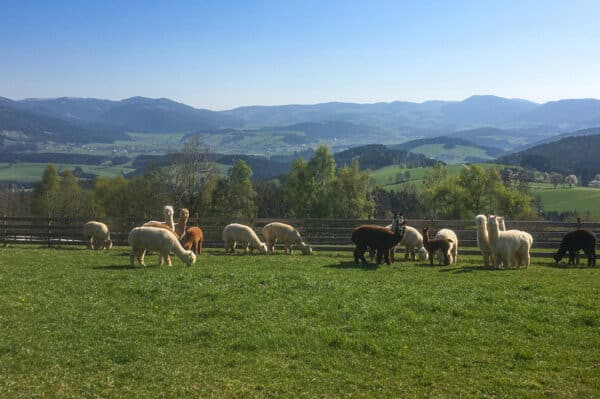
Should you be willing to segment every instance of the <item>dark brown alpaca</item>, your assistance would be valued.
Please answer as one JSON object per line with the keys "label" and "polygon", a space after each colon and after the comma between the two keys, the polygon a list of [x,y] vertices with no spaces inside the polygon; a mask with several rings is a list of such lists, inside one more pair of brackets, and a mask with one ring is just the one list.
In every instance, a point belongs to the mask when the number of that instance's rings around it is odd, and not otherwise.
{"label": "dark brown alpaca", "polygon": [[441,251],[444,257],[444,265],[447,266],[450,262],[450,256],[451,258],[450,250],[452,247],[452,241],[448,239],[444,238],[432,239],[429,238],[429,227],[424,227],[422,231],[423,231],[423,243],[425,248],[429,254],[430,265],[433,266],[433,262],[434,256],[437,250]]}

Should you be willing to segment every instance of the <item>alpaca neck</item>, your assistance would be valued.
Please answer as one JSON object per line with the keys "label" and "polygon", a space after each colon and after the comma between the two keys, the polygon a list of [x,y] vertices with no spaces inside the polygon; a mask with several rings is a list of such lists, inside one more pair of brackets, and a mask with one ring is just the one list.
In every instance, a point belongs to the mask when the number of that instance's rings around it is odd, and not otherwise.
{"label": "alpaca neck", "polygon": [[495,247],[497,244],[499,236],[499,230],[498,225],[494,223],[490,223],[489,225],[488,223],[488,228],[489,242],[491,247]]}
{"label": "alpaca neck", "polygon": [[480,244],[485,247],[489,247],[490,243],[490,240],[486,224],[482,224],[484,225],[480,225],[477,231],[477,239]]}
{"label": "alpaca neck", "polygon": [[170,215],[166,215],[166,219],[165,224],[166,224],[172,228],[174,231],[175,229],[175,228],[173,216],[172,214],[168,214]]}
{"label": "alpaca neck", "polygon": [[175,229],[180,236],[182,236],[184,233],[186,229],[188,220],[189,220],[189,216],[182,215],[179,220],[176,226],[175,225]]}

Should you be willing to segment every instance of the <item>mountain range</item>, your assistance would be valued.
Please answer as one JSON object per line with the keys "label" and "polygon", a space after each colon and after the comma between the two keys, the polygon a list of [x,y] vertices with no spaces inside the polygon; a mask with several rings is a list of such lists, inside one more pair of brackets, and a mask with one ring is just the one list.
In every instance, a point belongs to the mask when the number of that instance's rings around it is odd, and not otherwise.
{"label": "mountain range", "polygon": [[[111,142],[128,138],[126,132],[171,134],[169,133],[200,133],[213,137],[214,150],[239,153],[239,148],[228,148],[237,143],[252,153],[267,153],[296,151],[319,144],[337,144],[340,149],[371,143],[398,144],[414,139],[444,136],[467,139],[487,148],[497,148],[503,151],[514,151],[563,133],[600,126],[600,99],[567,99],[540,104],[522,99],[511,99],[488,95],[470,97],[462,101],[428,101],[420,103],[398,101],[387,103],[361,104],[336,102],[308,105],[257,106],[241,107],[225,111],[214,111],[196,108],[164,98],[156,99],[134,97],[118,101],[89,98],[26,99],[18,101],[0,97],[0,136],[5,140],[39,142],[47,141],[84,143],[95,142]],[[239,140],[249,136],[253,137],[252,143]],[[279,143],[277,147],[270,146],[274,139]],[[12,136],[7,132],[17,132],[23,135]]]}

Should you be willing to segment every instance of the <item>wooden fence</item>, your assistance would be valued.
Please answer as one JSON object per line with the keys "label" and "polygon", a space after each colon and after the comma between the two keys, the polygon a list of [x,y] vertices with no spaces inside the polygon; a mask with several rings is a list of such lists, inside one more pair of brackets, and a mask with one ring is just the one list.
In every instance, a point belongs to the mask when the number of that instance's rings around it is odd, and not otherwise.
{"label": "wooden fence", "polygon": [[[53,218],[7,217],[2,216],[0,220],[0,242],[5,245],[14,243],[52,246],[65,245],[83,245],[82,226],[87,220],[71,218]],[[387,225],[391,220],[333,219],[276,219],[297,227],[307,242],[311,244],[315,250],[353,250],[353,245],[350,238],[354,227],[363,224]],[[593,231],[600,231],[600,223],[553,222],[541,221],[509,221],[505,222],[508,229],[518,229],[530,232],[534,238],[532,256],[549,256],[557,248],[563,236],[568,232],[577,228],[587,228]],[[205,238],[204,248],[222,248],[221,232],[226,225],[232,222],[237,222],[249,225],[261,236],[263,226],[275,219],[231,219],[210,217],[199,220],[192,218],[190,225],[198,225],[203,229]],[[476,228],[473,220],[437,220],[433,224],[434,229],[449,228],[455,231],[459,239],[459,252],[463,254],[475,254],[479,253],[476,247]],[[111,231],[111,237],[116,245],[127,245],[127,235],[132,228],[143,224],[143,219],[130,218],[126,219],[106,218],[101,220],[108,225]],[[429,220],[409,220],[409,225],[419,228],[433,223]]]}

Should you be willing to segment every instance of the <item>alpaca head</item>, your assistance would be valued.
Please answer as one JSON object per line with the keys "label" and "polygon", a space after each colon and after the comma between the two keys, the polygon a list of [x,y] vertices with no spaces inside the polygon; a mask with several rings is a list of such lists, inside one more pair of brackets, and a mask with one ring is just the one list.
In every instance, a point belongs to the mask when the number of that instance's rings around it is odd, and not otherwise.
{"label": "alpaca head", "polygon": [[106,239],[103,245],[106,250],[107,248],[107,250],[112,248],[113,244],[113,243],[111,239],[107,239],[107,241]]}
{"label": "alpaca head", "polygon": [[479,215],[477,215],[475,219],[476,225],[479,227],[485,227],[487,224],[487,219],[485,215],[481,214]]}
{"label": "alpaca head", "polygon": [[180,211],[180,219],[183,220],[188,220],[189,218],[189,210],[186,208],[182,208]]}
{"label": "alpaca head", "polygon": [[420,247],[417,252],[418,256],[420,260],[425,261],[427,260],[429,256],[428,252],[424,247]]}
{"label": "alpaca head", "polygon": [[553,256],[554,259],[556,263],[558,263],[562,260],[563,256],[559,253],[561,252],[556,252]]}
{"label": "alpaca head", "polygon": [[265,243],[261,243],[259,249],[259,250],[262,254],[266,254],[268,251],[267,245]]}
{"label": "alpaca head", "polygon": [[193,251],[188,251],[190,250],[186,251],[183,258],[186,265],[190,266],[195,263],[196,259],[196,256]]}
{"label": "alpaca head", "polygon": [[167,220],[172,217],[173,217],[174,211],[173,206],[168,205],[163,208],[163,214]]}
{"label": "alpaca head", "polygon": [[299,246],[300,246],[300,250],[302,251],[303,255],[308,255],[312,254],[312,250],[311,246],[302,242],[301,243]]}

